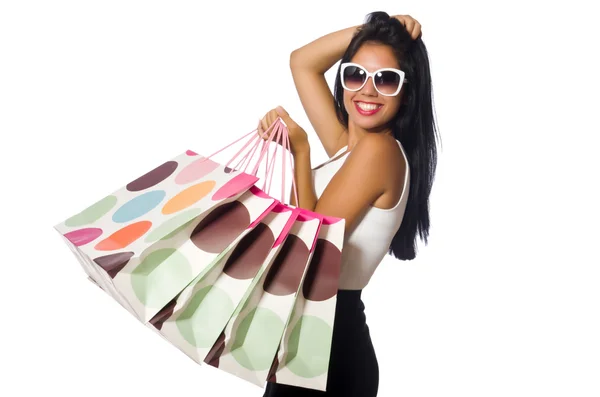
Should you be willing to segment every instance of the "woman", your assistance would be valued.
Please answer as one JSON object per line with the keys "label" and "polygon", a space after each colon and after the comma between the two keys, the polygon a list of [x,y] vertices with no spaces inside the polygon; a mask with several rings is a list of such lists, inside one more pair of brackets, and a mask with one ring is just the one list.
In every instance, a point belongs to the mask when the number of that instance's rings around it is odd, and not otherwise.
{"label": "woman", "polygon": [[[430,75],[426,49],[420,37],[421,25],[409,16],[389,16],[381,11],[369,15],[364,25],[341,30],[322,37],[294,51],[291,56],[290,64],[295,85],[307,115],[330,159],[324,164],[312,170],[310,158],[310,148],[306,132],[292,120],[281,106],[269,112],[259,123],[258,133],[262,135],[279,116],[288,126],[291,150],[294,157],[298,202],[292,195],[291,204],[326,215],[345,218],[346,232],[327,386],[327,391],[323,392],[268,382],[264,396],[349,396],[372,397],[377,395],[379,374],[377,360],[366,323],[361,294],[386,252],[401,260],[415,259],[416,232],[426,243],[429,229],[428,201],[436,165],[436,147]],[[324,75],[341,58],[333,94],[329,91]]]}

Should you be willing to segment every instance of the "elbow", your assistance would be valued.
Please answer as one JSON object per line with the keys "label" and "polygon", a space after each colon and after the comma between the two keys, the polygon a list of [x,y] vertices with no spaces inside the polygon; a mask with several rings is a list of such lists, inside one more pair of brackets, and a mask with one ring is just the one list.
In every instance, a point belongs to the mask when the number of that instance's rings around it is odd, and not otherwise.
{"label": "elbow", "polygon": [[290,55],[289,64],[290,69],[295,70],[293,69],[297,69],[299,66],[299,62],[300,56],[297,48],[296,50],[292,51]]}

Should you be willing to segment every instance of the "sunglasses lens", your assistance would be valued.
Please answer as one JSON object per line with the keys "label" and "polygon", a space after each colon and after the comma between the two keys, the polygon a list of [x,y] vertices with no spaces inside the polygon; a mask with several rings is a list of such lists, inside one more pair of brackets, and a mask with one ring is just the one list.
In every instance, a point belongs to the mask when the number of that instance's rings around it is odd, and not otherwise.
{"label": "sunglasses lens", "polygon": [[400,84],[401,76],[397,73],[393,71],[383,71],[376,74],[374,78],[375,86],[382,94],[386,95],[390,95],[395,93],[398,88]]}
{"label": "sunglasses lens", "polygon": [[343,81],[348,90],[356,90],[360,89],[364,82],[366,78],[366,74],[364,70],[358,67],[354,66],[349,66],[345,68],[343,75]]}

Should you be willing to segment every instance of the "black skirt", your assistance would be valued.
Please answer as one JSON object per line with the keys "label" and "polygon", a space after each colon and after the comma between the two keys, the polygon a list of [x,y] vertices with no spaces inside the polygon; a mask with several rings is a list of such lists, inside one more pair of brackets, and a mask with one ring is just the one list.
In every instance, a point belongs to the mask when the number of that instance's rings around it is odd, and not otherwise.
{"label": "black skirt", "polygon": [[366,320],[363,303],[361,299],[361,290],[342,290],[338,291],[330,361],[326,392],[298,387],[268,382],[263,397],[307,397],[316,396],[373,397],[377,395],[379,380],[379,368]]}

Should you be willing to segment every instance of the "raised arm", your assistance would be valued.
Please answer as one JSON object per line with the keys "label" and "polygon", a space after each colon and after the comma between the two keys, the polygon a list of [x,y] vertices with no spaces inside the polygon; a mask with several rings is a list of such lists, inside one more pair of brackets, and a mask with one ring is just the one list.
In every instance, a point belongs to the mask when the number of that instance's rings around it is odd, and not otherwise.
{"label": "raised arm", "polygon": [[[347,135],[344,127],[338,120],[336,115],[333,96],[324,75],[333,65],[341,59],[353,36],[361,24],[325,35],[300,48],[293,51],[290,57],[290,65],[294,82],[302,104],[312,125],[327,153],[330,157],[347,144]],[[397,19],[403,24],[414,39],[418,38],[421,34],[421,24],[415,19],[409,15],[396,15],[392,17]]]}
{"label": "raised arm", "polygon": [[347,136],[344,126],[338,121],[334,105],[333,95],[327,83],[324,75],[334,64],[340,60],[358,27],[354,26],[328,34],[292,52],[290,59],[290,65],[294,82],[302,104],[309,119],[325,150],[330,157],[347,144]]}

